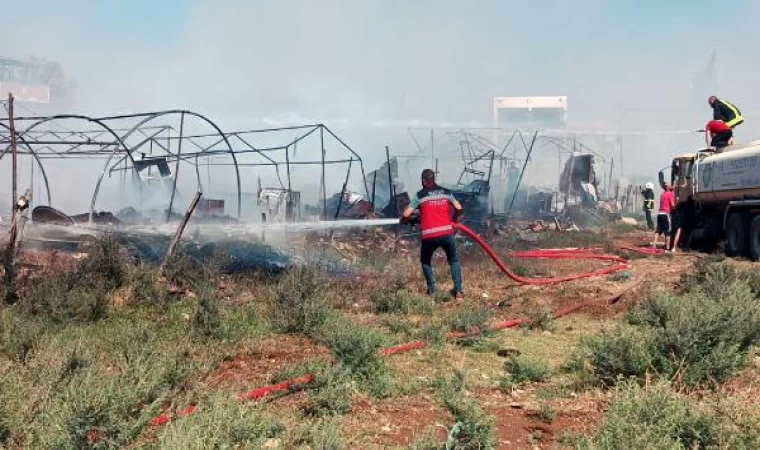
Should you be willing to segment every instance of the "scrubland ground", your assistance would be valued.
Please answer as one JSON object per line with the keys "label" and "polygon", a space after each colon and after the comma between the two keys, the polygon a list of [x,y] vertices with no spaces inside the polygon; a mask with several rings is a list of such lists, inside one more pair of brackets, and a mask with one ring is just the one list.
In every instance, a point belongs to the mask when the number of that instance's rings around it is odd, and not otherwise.
{"label": "scrubland ground", "polygon": [[[36,268],[18,282],[19,302],[0,307],[0,446],[7,448],[358,448],[470,449],[511,448],[651,449],[760,448],[760,380],[756,350],[760,334],[760,277],[752,264],[703,254],[645,256],[616,250],[617,245],[645,243],[648,233],[615,228],[592,232],[546,232],[533,235],[486,237],[519,274],[529,276],[552,276],[601,268],[602,262],[509,259],[508,250],[547,247],[600,247],[631,258],[629,271],[548,286],[519,286],[507,279],[471,242],[460,241],[466,290],[464,302],[442,295],[426,297],[414,245],[385,250],[345,243],[340,253],[352,262],[352,271],[336,278],[315,267],[301,267],[276,275],[254,273],[223,275],[213,263],[202,265],[178,256],[159,278],[154,268],[126,263],[114,242],[104,240],[84,258]],[[256,400],[240,400],[240,395],[256,388],[309,374],[316,374],[314,380]],[[396,355],[380,356],[379,349],[421,339],[427,346]],[[451,288],[444,257],[434,259],[442,291]],[[520,328],[494,330],[496,322],[523,317],[531,321]],[[553,311],[582,303],[582,308],[555,320]],[[466,338],[445,339],[448,332],[470,333]],[[154,419],[165,413],[169,423],[157,424]]]}

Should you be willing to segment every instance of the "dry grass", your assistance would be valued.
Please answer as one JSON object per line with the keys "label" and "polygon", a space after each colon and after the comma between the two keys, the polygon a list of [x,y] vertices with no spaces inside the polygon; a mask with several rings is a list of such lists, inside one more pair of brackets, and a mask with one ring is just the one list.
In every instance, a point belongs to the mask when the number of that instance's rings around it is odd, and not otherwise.
{"label": "dry grass", "polygon": [[[384,275],[357,281],[329,279],[315,273],[289,272],[277,277],[252,274],[222,278],[213,272],[175,265],[171,278],[184,288],[170,294],[165,283],[154,284],[150,267],[128,268],[114,280],[100,280],[96,294],[106,297],[94,316],[62,309],[69,321],[56,309],[5,307],[0,311],[0,442],[8,448],[93,448],[91,431],[98,431],[98,446],[142,448],[264,448],[444,448],[445,435],[460,421],[458,441],[498,446],[531,440],[531,425],[551,428],[542,436],[541,446],[561,435],[572,414],[588,414],[594,420],[611,395],[599,389],[582,389],[577,377],[564,369],[583,338],[621,323],[620,315],[575,314],[531,328],[489,332],[466,343],[443,340],[444,332],[486,329],[497,321],[534,314],[534,318],[567,304],[611,295],[650,272],[662,272],[663,261],[645,257],[633,268],[634,280],[593,279],[547,287],[515,286],[475,249],[462,252],[467,300],[458,303],[447,298],[437,303],[424,296],[424,284],[415,252],[395,254],[394,269],[383,269],[368,258],[360,264]],[[314,371],[321,375],[306,391],[257,402],[238,402],[234,393]],[[549,368],[539,381],[526,382],[505,393],[498,388],[505,373],[505,355],[518,355],[518,361],[539,361]],[[196,402],[200,412],[155,430],[146,421],[167,409],[174,410]],[[422,338],[431,344],[424,348],[382,359],[375,357],[378,347]],[[524,260],[526,274],[549,274],[579,271],[578,263],[563,265]],[[746,372],[724,396],[760,395],[760,383]],[[451,389],[452,402],[442,398],[441,376],[462,373],[462,389]],[[451,284],[445,258],[434,259],[442,291]],[[667,278],[657,279],[659,289],[672,291],[680,273],[670,265]],[[565,236],[543,238],[545,243],[575,245]],[[318,346],[325,358],[315,359],[300,346]],[[584,237],[586,244],[605,244],[608,235]],[[67,293],[83,288],[65,277]],[[521,406],[510,414],[497,414],[513,402]],[[43,292],[55,292],[55,273]],[[505,430],[518,430],[513,438],[498,434]],[[287,346],[270,352],[261,346]],[[120,295],[119,308],[110,300]]]}

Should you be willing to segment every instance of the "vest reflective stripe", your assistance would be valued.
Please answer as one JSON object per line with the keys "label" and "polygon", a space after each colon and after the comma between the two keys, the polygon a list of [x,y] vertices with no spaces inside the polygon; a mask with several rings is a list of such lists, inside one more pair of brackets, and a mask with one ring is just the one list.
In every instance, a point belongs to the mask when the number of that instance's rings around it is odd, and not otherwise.
{"label": "vest reflective stripe", "polygon": [[448,200],[450,196],[443,194],[439,195],[433,195],[427,196],[421,199],[420,200],[420,204],[430,201],[437,200]]}
{"label": "vest reflective stripe", "polygon": [[453,230],[453,226],[451,225],[444,225],[446,226],[441,226],[422,230],[421,233],[423,236],[426,235],[448,231]]}
{"label": "vest reflective stripe", "polygon": [[650,200],[645,200],[644,206],[645,204],[645,209],[652,210],[654,207],[654,200],[652,199],[648,199]]}
{"label": "vest reflective stripe", "polygon": [[733,129],[737,125],[743,123],[744,119],[740,111],[736,106],[729,102],[724,100],[719,100],[720,102],[731,110],[734,115],[734,118],[726,122],[726,125]]}

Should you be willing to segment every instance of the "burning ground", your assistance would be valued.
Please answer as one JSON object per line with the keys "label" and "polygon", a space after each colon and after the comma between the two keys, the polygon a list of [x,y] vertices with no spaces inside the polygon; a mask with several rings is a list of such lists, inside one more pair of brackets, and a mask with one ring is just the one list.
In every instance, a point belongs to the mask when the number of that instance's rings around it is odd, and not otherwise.
{"label": "burning ground", "polygon": [[[759,279],[742,263],[701,254],[643,255],[618,248],[646,243],[649,233],[611,225],[591,232],[527,231],[523,229],[491,229],[486,237],[514,270],[523,276],[553,276],[601,268],[605,262],[530,260],[508,257],[508,251],[554,247],[600,247],[630,258],[631,268],[614,274],[546,286],[515,286],[480,250],[465,239],[460,240],[467,297],[463,302],[425,296],[415,243],[388,233],[345,235],[332,240],[309,237],[290,244],[310,249],[308,261],[338,261],[323,271],[319,264],[297,265],[274,274],[249,271],[249,266],[230,265],[218,251],[202,265],[186,254],[173,260],[161,277],[149,263],[124,257],[125,251],[111,241],[98,242],[81,255],[25,254],[17,304],[2,306],[0,322],[0,442],[10,448],[535,448],[759,448],[757,399],[760,393],[755,346],[760,336]],[[380,349],[418,340],[426,343],[403,353],[381,356]],[[434,260],[442,288],[450,284],[444,257]],[[298,378],[305,382],[263,394],[259,388]],[[529,319],[522,326],[498,330],[495,325],[512,318]],[[564,310],[572,312],[557,319],[552,313]]]}

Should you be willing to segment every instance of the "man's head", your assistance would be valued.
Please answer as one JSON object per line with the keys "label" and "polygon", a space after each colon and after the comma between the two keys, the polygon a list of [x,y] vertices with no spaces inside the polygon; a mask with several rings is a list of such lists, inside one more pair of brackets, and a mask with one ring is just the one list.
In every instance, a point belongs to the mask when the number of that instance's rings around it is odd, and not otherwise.
{"label": "man's head", "polygon": [[421,175],[421,180],[423,188],[431,188],[436,185],[435,178],[435,172],[431,169],[424,169]]}
{"label": "man's head", "polygon": [[708,98],[708,102],[711,107],[718,101],[718,99],[717,97],[713,95]]}
{"label": "man's head", "polygon": [[664,184],[664,190],[667,191],[671,190],[672,187],[670,183],[666,182]]}

